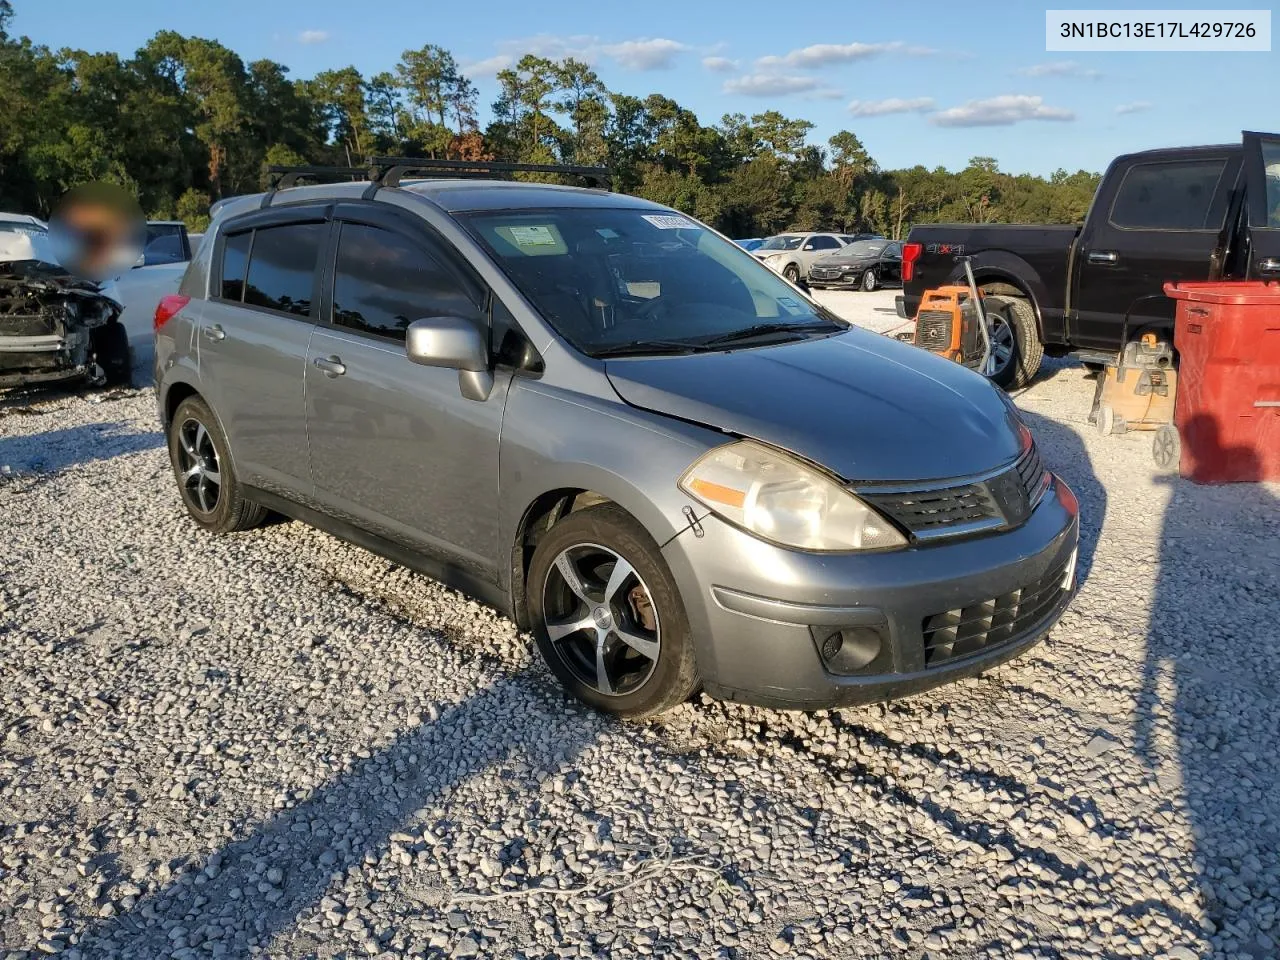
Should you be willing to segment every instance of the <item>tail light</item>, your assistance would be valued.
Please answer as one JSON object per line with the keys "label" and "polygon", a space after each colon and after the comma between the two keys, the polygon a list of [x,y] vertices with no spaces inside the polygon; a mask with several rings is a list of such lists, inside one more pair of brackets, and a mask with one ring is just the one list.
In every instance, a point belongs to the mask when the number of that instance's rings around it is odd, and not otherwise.
{"label": "tail light", "polygon": [[168,321],[185,307],[190,301],[190,297],[178,294],[164,296],[159,302],[154,313],[154,330],[158,332]]}
{"label": "tail light", "polygon": [[913,280],[915,263],[923,253],[923,247],[921,243],[910,242],[903,245],[902,250],[902,279],[904,283]]}

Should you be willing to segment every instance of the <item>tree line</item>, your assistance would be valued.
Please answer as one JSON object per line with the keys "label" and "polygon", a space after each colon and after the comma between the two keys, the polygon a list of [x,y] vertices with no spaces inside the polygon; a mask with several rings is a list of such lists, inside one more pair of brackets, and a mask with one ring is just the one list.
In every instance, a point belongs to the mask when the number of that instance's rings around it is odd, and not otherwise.
{"label": "tree line", "polygon": [[608,90],[590,65],[571,57],[559,61],[529,54],[496,75],[500,91],[482,128],[477,90],[448,50],[433,44],[405,51],[393,68],[367,77],[353,66],[321,72],[309,80],[291,80],[287,66],[265,58],[248,63],[219,42],[161,30],[130,57],[42,46],[7,32],[13,13],[10,0],[0,0],[0,210],[46,215],[64,190],[77,183],[108,179],[132,189],[151,218],[184,220],[194,229],[203,229],[212,200],[262,190],[270,164],[360,165],[373,154],[605,165],[613,175],[614,188],[684,210],[732,236],[764,236],[788,229],[867,231],[902,238],[915,222],[1075,222],[1083,217],[1100,177],[1095,173],[1058,171],[1048,178],[1002,172],[992,157],[973,157],[964,169],[881,169],[853,131],[841,130],[822,145],[810,142],[814,124],[773,111],[727,114],[711,126],[667,95],[634,96]]}

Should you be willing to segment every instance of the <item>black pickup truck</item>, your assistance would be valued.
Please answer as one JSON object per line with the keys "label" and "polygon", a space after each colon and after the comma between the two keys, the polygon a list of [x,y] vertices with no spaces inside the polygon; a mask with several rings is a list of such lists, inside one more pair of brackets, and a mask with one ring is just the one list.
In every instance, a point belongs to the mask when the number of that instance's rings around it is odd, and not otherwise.
{"label": "black pickup truck", "polygon": [[898,299],[899,315],[914,318],[924,290],[951,283],[964,283],[962,257],[969,257],[992,319],[993,358],[988,374],[1004,387],[1022,386],[1036,374],[1043,355],[1077,354],[1086,362],[1113,358],[1126,340],[1154,330],[1170,340],[1175,304],[1161,294],[1165,281],[1227,279],[1280,279],[1280,135],[1244,133],[1242,144],[1154,150],[1117,157],[1105,172],[1082,226],[937,224],[913,227],[902,249],[904,292]]}

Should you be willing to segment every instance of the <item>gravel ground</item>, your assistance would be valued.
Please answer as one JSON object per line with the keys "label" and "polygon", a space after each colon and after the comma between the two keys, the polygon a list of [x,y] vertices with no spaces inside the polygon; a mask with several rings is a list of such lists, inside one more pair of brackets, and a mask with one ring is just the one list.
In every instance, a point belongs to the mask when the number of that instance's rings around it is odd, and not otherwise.
{"label": "gravel ground", "polygon": [[[1275,957],[1280,954],[1280,738],[1276,625],[1280,618],[1280,489],[1257,485],[1205,489],[1152,475],[1147,434],[1101,439],[1084,423],[1093,385],[1078,366],[1060,363],[1019,397],[1050,464],[1077,490],[1086,522],[1082,593],[1044,644],[994,673],[894,704],[807,716],[695,701],[653,725],[616,724],[565,700],[512,623],[430,581],[294,522],[219,540],[201,534],[182,514],[147,391],[0,396],[0,522],[6,551],[0,585],[0,956],[133,957],[948,957]],[[893,325],[892,295],[825,294],[833,306],[881,329]]]}

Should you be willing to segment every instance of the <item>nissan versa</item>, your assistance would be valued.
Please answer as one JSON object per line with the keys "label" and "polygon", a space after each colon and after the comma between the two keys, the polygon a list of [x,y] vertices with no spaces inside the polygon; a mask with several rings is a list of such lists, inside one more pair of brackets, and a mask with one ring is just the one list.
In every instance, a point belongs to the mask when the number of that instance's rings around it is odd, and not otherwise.
{"label": "nissan versa", "polygon": [[841,321],[731,242],[672,209],[600,190],[474,179],[379,180],[373,182],[295,187],[223,203],[180,288],[156,309],[156,387],[180,496],[195,522],[216,534],[247,529],[272,511],[301,519],[494,603],[532,633],[550,668],[573,694],[601,710],[635,718],[669,709],[700,687],[716,697],[782,707],[821,708],[895,697],[983,671],[1043,638],[1075,591],[1077,498],[1043,466],[1030,433],[1005,395],[963,367]]}

